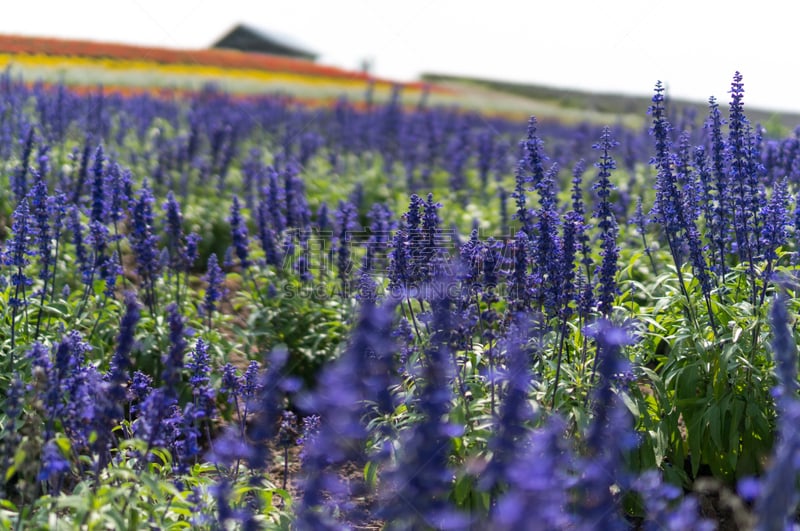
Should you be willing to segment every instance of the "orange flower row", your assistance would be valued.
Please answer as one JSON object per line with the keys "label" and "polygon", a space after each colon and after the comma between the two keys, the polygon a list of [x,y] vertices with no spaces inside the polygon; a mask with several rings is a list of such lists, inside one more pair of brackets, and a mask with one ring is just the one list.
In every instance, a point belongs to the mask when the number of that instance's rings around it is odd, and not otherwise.
{"label": "orange flower row", "polygon": [[[365,81],[372,79],[377,82],[392,83],[387,80],[373,78],[364,73],[350,71],[330,66],[320,65],[310,61],[258,53],[248,53],[232,50],[211,49],[189,50],[182,50],[75,40],[4,35],[0,35],[0,53],[25,54],[39,54],[96,58],[107,58],[123,60],[147,60],[163,64],[196,64],[228,68],[251,69],[284,72],[306,75]],[[421,83],[403,83],[405,89],[420,90],[425,86]],[[431,92],[447,93],[452,92],[443,87],[427,86]]]}

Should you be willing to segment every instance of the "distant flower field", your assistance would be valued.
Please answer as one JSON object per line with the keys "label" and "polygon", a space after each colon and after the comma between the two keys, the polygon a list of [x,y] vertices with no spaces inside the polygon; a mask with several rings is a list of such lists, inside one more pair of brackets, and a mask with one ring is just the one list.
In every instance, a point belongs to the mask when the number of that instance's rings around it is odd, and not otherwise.
{"label": "distant flower field", "polygon": [[[353,97],[362,95],[369,85],[377,100],[386,100],[395,84],[391,81],[372,78],[366,74],[318,64],[310,61],[271,55],[216,49],[180,50],[83,41],[0,35],[0,66],[9,67],[27,79],[60,82],[75,87],[90,87],[102,84],[108,89],[121,90],[167,88],[180,91],[197,91],[209,84],[214,84],[231,93],[244,94],[271,92],[283,92],[300,98],[331,102],[343,95]],[[402,83],[406,97],[419,99],[423,91],[445,97],[453,92],[442,87],[411,83]]]}
{"label": "distant flower field", "polygon": [[376,103],[385,103],[393,97],[395,89],[400,88],[401,102],[410,108],[421,104],[456,107],[466,112],[477,112],[521,121],[534,112],[541,117],[552,117],[572,124],[589,119],[596,123],[641,121],[635,116],[623,117],[596,111],[565,109],[553,102],[532,100],[506,93],[486,90],[472,84],[399,82],[303,60],[270,55],[217,49],[182,50],[60,39],[0,35],[0,68],[7,68],[15,78],[31,83],[41,82],[47,85],[63,84],[75,91],[86,93],[102,85],[105,92],[126,95],[150,94],[164,98],[181,97],[213,86],[239,98],[271,94],[319,107],[328,107],[344,96],[354,105],[363,107]]}
{"label": "distant flower field", "polygon": [[[798,523],[797,453],[800,446],[797,359],[800,145],[797,134],[775,139],[746,117],[742,76],[735,73],[726,112],[711,98],[706,117],[670,107],[659,82],[644,128],[537,120],[511,120],[432,104],[406,105],[399,87],[381,101],[340,98],[321,108],[281,95],[238,96],[209,85],[169,97],[19,80],[11,70],[0,77],[0,240],[0,529],[646,529],[783,528]],[[172,56],[106,58],[98,49],[61,55],[74,68],[162,68],[172,76],[190,68]],[[45,47],[26,56],[31,65],[63,61]],[[307,72],[274,69],[268,76],[305,76]],[[193,73],[218,74],[210,61]],[[1,51],[19,61],[14,41]]]}

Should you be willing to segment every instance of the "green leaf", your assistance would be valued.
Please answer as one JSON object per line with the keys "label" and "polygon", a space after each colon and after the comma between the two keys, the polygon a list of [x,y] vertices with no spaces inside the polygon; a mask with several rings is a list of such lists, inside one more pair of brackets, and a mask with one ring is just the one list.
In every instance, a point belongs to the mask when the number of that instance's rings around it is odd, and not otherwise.
{"label": "green leaf", "polygon": [[623,402],[637,421],[639,420],[641,415],[639,407],[634,400],[630,397],[628,393],[622,392],[618,394],[622,399]]}
{"label": "green leaf", "polygon": [[731,398],[730,395],[726,395],[720,402],[709,409],[708,413],[709,429],[711,433],[712,440],[717,449],[721,450],[725,449],[722,441],[724,422],[724,417],[728,410]]}
{"label": "green leaf", "polygon": [[24,463],[26,458],[27,454],[24,448],[20,445],[15,452],[14,457],[11,463],[6,471],[4,481],[7,483],[17,470],[19,464]]}
{"label": "green leaf", "polygon": [[56,504],[58,507],[69,508],[81,511],[89,510],[89,498],[83,495],[63,495],[56,498]]}
{"label": "green leaf", "polygon": [[376,463],[370,460],[364,467],[364,474],[365,482],[370,489],[374,489],[377,485],[377,477],[378,467]]}
{"label": "green leaf", "polygon": [[67,305],[61,304],[53,304],[51,305],[45,305],[41,307],[42,313],[44,315],[48,315],[67,320],[72,310]]}
{"label": "green leaf", "polygon": [[703,459],[703,451],[702,453],[703,443],[704,431],[701,425],[702,416],[698,415],[692,424],[687,424],[687,440],[689,448],[692,471],[692,476],[696,477]]}
{"label": "green leaf", "polygon": [[466,475],[458,478],[455,483],[454,490],[454,495],[455,501],[459,506],[463,505],[469,496],[472,489],[472,481],[471,477]]}
{"label": "green leaf", "polygon": [[732,471],[735,471],[737,468],[739,454],[738,449],[735,451],[731,451],[723,455],[727,461],[728,465]]}
{"label": "green leaf", "polygon": [[699,376],[698,378],[699,367],[697,363],[683,367],[678,374],[676,383],[677,399],[683,399],[694,400],[697,396]]}
{"label": "green leaf", "polygon": [[731,408],[730,426],[729,435],[728,448],[738,454],[739,450],[740,431],[742,427],[742,422],[745,409],[745,403],[741,398],[737,397],[732,401]]}
{"label": "green leaf", "polygon": [[105,511],[103,515],[105,519],[111,520],[114,524],[113,526],[109,526],[115,529],[126,529],[127,525],[126,518],[119,511],[112,507],[111,510]]}

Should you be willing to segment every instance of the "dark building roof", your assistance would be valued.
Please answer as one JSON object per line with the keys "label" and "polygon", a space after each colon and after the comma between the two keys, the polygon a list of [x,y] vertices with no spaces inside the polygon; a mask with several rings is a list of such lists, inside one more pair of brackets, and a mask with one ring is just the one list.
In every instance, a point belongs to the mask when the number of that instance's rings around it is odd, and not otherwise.
{"label": "dark building roof", "polygon": [[317,58],[318,54],[303,47],[293,42],[287,37],[278,35],[243,24],[238,24],[212,45],[212,48],[233,49],[248,52],[255,52],[286,56],[305,59],[313,61]]}

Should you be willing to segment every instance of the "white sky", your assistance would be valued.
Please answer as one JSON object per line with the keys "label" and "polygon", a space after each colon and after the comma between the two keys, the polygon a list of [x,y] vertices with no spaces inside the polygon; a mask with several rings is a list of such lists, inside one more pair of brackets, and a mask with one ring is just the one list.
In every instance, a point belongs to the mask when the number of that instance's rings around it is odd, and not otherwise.
{"label": "white sky", "polygon": [[87,39],[177,48],[206,47],[239,21],[290,36],[321,54],[319,62],[356,70],[364,58],[373,60],[373,74],[402,81],[415,79],[420,72],[450,73],[596,90],[649,95],[657,79],[664,81],[670,95],[704,101],[711,95],[726,103],[732,74],[738,69],[744,75],[746,107],[800,111],[800,50],[797,45],[798,19],[788,7],[793,3],[774,0],[747,2],[751,7],[737,7],[741,0],[459,0],[152,0],[1,0],[0,33]]}

